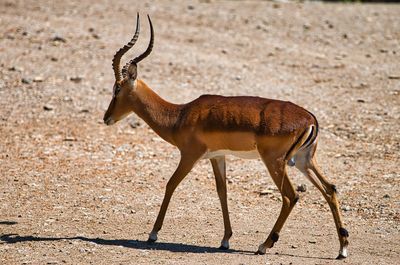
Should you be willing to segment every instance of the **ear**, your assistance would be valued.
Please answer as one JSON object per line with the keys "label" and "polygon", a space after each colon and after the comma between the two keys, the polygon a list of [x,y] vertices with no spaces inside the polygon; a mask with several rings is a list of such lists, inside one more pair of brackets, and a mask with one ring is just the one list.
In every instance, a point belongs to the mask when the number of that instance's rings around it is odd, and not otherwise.
{"label": "ear", "polygon": [[131,63],[128,68],[128,78],[132,80],[136,80],[137,76],[137,65],[135,63]]}

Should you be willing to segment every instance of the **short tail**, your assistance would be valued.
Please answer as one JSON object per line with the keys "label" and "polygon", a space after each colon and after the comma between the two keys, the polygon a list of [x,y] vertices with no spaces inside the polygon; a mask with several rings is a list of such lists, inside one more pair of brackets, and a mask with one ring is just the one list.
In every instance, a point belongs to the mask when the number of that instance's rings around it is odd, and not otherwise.
{"label": "short tail", "polygon": [[314,131],[313,137],[311,137],[310,141],[307,145],[306,147],[307,147],[316,142],[319,132],[319,124],[317,119],[313,113],[309,112],[310,115],[314,118],[315,122],[315,133]]}
{"label": "short tail", "polygon": [[303,149],[307,148],[315,143],[316,143],[318,136],[319,129],[319,125],[317,120],[315,116],[311,113],[310,114],[314,117],[315,120],[315,124],[310,125],[302,134],[292,146],[288,152],[285,158],[288,163],[290,166],[294,166],[295,160],[294,162],[293,158],[297,152]]}

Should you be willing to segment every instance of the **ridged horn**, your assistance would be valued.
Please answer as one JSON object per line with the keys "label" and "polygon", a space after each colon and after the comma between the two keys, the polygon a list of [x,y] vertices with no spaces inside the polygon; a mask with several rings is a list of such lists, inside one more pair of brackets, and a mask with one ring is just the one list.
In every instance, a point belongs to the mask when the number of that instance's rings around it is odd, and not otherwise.
{"label": "ridged horn", "polygon": [[112,61],[112,64],[115,76],[116,81],[120,81],[121,79],[121,73],[120,64],[121,58],[129,49],[133,47],[137,40],[139,36],[140,27],[139,14],[138,12],[137,14],[137,20],[135,33],[131,40],[125,45],[116,52]]}
{"label": "ridged horn", "polygon": [[138,63],[145,58],[151,53],[153,47],[154,41],[154,31],[152,23],[149,15],[147,15],[150,27],[150,34],[151,32],[150,40],[149,44],[145,52],[137,57],[131,60],[127,63],[125,65],[122,70],[122,74],[125,78],[129,65],[133,63]]}

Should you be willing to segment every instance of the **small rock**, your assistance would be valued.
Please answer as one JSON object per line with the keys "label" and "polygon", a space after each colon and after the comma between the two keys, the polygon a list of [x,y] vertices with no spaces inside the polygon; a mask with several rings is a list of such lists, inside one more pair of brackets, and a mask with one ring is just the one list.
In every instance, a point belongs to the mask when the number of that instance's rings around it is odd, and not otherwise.
{"label": "small rock", "polygon": [[400,75],[389,75],[388,78],[391,79],[400,79]]}
{"label": "small rock", "polygon": [[83,109],[79,112],[84,113],[89,113],[89,110],[87,109]]}
{"label": "small rock", "polygon": [[346,212],[351,210],[351,207],[347,205],[344,205],[341,207],[343,211],[347,211]]}
{"label": "small rock", "polygon": [[141,123],[138,119],[131,117],[133,118],[129,119],[129,122],[128,122],[131,127],[132,128],[136,128],[140,126],[141,124]]}
{"label": "small rock", "polygon": [[196,8],[192,5],[188,5],[187,7],[189,10],[193,10]]}
{"label": "small rock", "polygon": [[260,192],[259,193],[260,196],[268,195],[273,193],[274,192],[270,189],[266,189]]}
{"label": "small rock", "polygon": [[28,78],[22,78],[21,81],[22,83],[27,84],[31,84],[32,82],[32,80]]}
{"label": "small rock", "polygon": [[66,39],[64,37],[57,35],[55,35],[52,39],[51,37],[51,41],[56,42],[61,42],[66,43]]}
{"label": "small rock", "polygon": [[301,184],[297,186],[297,191],[302,192],[306,192],[307,190],[307,185],[305,184]]}
{"label": "small rock", "polygon": [[55,107],[51,105],[47,104],[43,106],[43,109],[46,111],[50,111],[55,109]]}
{"label": "small rock", "polygon": [[55,62],[58,61],[58,58],[54,57],[51,57],[50,60]]}
{"label": "small rock", "polygon": [[386,194],[382,197],[386,199],[390,198],[390,195]]}
{"label": "small rock", "polygon": [[357,102],[361,103],[365,103],[365,100],[361,99],[357,99]]}
{"label": "small rock", "polygon": [[43,82],[44,81],[43,77],[39,76],[35,76],[37,77],[34,77],[33,82]]}
{"label": "small rock", "polygon": [[77,83],[81,82],[83,79],[82,77],[76,76],[74,77],[70,77],[70,81]]}
{"label": "small rock", "polygon": [[72,136],[68,136],[64,138],[63,141],[70,141],[68,142],[72,141],[76,141],[78,140],[74,137]]}
{"label": "small rock", "polygon": [[304,30],[308,30],[312,27],[310,25],[306,23],[307,24],[303,24],[303,28]]}
{"label": "small rock", "polygon": [[22,72],[23,70],[24,69],[19,67],[13,66],[11,67],[9,67],[8,70],[11,71]]}
{"label": "small rock", "polygon": [[240,82],[241,78],[240,76],[236,76],[235,78],[238,82],[239,80]]}
{"label": "small rock", "polygon": [[350,85],[354,88],[359,89],[361,89],[368,88],[369,86],[369,84],[364,82],[362,82],[360,83]]}
{"label": "small rock", "polygon": [[292,250],[293,249],[296,249],[298,247],[295,245],[291,245]]}
{"label": "small rock", "polygon": [[316,244],[317,242],[317,241],[313,239],[308,241],[308,242],[312,244]]}

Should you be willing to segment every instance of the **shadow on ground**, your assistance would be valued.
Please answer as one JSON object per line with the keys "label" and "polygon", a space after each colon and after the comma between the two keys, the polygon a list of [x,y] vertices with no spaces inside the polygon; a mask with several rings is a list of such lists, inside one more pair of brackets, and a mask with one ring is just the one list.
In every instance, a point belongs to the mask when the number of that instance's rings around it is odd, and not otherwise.
{"label": "shadow on ground", "polygon": [[13,221],[0,221],[0,225],[14,225],[19,224],[17,222]]}
{"label": "shadow on ground", "polygon": [[[28,242],[72,240],[78,240],[95,243],[100,245],[119,246],[143,250],[162,250],[174,252],[197,253],[228,253],[237,254],[254,255],[254,252],[250,251],[230,249],[226,250],[222,250],[218,248],[185,244],[171,243],[149,243],[146,241],[136,240],[116,239],[89,238],[80,236],[74,237],[47,237],[25,236],[20,236],[16,234],[6,234],[0,236],[0,244],[10,244]],[[267,254],[268,255],[276,255],[303,258],[325,260],[334,260],[334,258],[306,256],[302,256],[283,253]]]}
{"label": "shadow on ground", "polygon": [[16,234],[6,234],[0,236],[0,244],[9,244],[26,242],[49,241],[74,240],[78,240],[95,243],[100,245],[119,246],[143,250],[164,250],[174,252],[202,253],[231,253],[250,254],[254,254],[254,252],[241,250],[230,249],[226,250],[222,250],[218,248],[185,244],[169,243],[149,243],[146,241],[136,240],[116,239],[89,238],[80,236],[76,237],[47,237],[25,236],[20,236]]}

